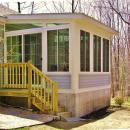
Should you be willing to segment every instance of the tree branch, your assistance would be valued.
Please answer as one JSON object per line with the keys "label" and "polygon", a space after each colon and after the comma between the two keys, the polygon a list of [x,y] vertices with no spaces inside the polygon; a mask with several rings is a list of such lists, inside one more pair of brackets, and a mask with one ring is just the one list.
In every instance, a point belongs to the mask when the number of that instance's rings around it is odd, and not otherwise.
{"label": "tree branch", "polygon": [[130,22],[129,22],[126,20],[124,18],[120,12],[121,11],[119,11],[115,9],[110,1],[108,1],[109,4],[112,10],[118,15],[119,15],[119,16],[126,24],[130,25]]}

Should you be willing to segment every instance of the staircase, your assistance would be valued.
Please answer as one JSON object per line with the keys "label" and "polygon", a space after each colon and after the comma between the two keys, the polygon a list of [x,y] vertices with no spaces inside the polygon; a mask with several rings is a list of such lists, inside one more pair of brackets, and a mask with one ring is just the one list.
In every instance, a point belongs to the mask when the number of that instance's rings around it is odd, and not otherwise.
{"label": "staircase", "polygon": [[28,108],[32,108],[32,106],[34,106],[41,111],[41,112],[50,114],[54,114],[62,118],[66,118],[71,116],[71,113],[65,111],[65,107],[58,106],[58,84],[54,81],[49,78],[42,72],[34,66],[31,62],[26,62],[28,63],[6,63],[0,64],[0,96],[6,96],[23,97],[27,97],[28,99]]}
{"label": "staircase", "polygon": [[29,86],[31,93],[30,92],[31,96],[32,104],[36,107],[41,111],[45,113],[47,113],[56,114],[58,111],[58,86],[56,82],[51,80],[52,79],[50,79],[42,72],[29,62],[28,63],[28,75],[29,79],[28,81],[30,88]]}
{"label": "staircase", "polygon": [[[19,95],[21,95],[28,98],[28,108],[31,108],[32,106],[33,105],[41,111],[41,112],[46,113],[56,114],[58,111],[58,84],[54,81],[49,78],[42,72],[29,62],[25,63],[6,63],[0,64],[0,89],[3,90],[1,91],[6,90],[6,92],[2,93],[2,96],[14,96],[19,97]],[[26,96],[25,94],[26,91]]]}

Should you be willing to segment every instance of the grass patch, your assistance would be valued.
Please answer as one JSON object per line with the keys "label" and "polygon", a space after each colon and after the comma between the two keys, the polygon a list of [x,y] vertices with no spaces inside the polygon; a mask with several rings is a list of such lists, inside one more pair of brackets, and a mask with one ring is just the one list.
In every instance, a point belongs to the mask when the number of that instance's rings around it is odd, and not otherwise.
{"label": "grass patch", "polygon": [[[130,97],[127,98],[127,100],[126,98],[123,104],[122,107],[129,108],[130,108]],[[111,101],[111,106],[114,107],[121,107],[119,106],[115,103],[115,102],[114,98],[112,98]]]}
{"label": "grass patch", "polygon": [[14,130],[29,130],[29,127],[23,127],[23,128],[11,129]]}

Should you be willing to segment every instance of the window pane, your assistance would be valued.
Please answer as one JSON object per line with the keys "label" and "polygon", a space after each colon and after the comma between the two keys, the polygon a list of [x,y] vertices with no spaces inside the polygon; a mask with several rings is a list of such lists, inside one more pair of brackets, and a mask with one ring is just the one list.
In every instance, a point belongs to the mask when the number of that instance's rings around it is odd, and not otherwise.
{"label": "window pane", "polygon": [[61,29],[63,30],[58,30],[58,71],[69,71],[69,30],[67,29]]}
{"label": "window pane", "polygon": [[30,59],[31,61],[37,68],[41,70],[42,68],[42,42],[41,37],[42,39],[42,35],[41,33],[38,33],[34,34],[30,34],[24,35],[25,49],[25,62],[29,61]]}
{"label": "window pane", "polygon": [[69,71],[69,29],[61,29],[59,30],[52,30],[47,32],[48,48],[48,71]]}
{"label": "window pane", "polygon": [[90,35],[87,31],[86,33],[85,40],[86,44],[85,42],[86,46],[85,48],[86,52],[86,60],[85,58],[86,63],[85,61],[86,65],[84,66],[86,66],[85,70],[88,71],[90,71]]}
{"label": "window pane", "polygon": [[80,66],[81,71],[90,71],[90,33],[84,31],[80,31],[80,64],[81,68]]}
{"label": "window pane", "polygon": [[22,62],[22,44],[21,46],[22,42],[22,36],[20,35],[18,36],[13,36],[7,37],[7,61],[10,62],[14,62],[14,63],[18,62]]}
{"label": "window pane", "polygon": [[47,34],[48,50],[48,71],[57,71],[57,30],[51,30],[53,31],[48,31]]}
{"label": "window pane", "polygon": [[82,31],[80,33],[80,61],[81,71],[85,71],[85,33],[86,32]]}
{"label": "window pane", "polygon": [[96,72],[100,72],[101,70],[101,37],[94,35],[93,44],[93,51],[94,55],[93,53],[94,59],[93,57],[94,61],[94,63],[93,61],[94,65],[94,71]]}
{"label": "window pane", "polygon": [[103,39],[103,72],[109,72],[109,40],[105,39]]}

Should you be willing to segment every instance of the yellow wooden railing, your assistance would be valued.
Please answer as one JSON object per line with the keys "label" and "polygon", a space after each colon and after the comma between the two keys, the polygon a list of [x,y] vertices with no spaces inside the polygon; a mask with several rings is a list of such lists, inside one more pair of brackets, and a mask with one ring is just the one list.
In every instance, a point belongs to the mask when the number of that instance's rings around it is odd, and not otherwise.
{"label": "yellow wooden railing", "polygon": [[[42,111],[46,111],[56,113],[58,110],[58,87],[57,83],[49,78],[43,73],[33,65],[32,65],[29,61],[27,65],[29,69],[28,71],[29,77],[31,77],[29,80],[29,84],[31,85],[32,83],[32,87],[29,89],[32,89],[32,93],[34,97],[33,104],[34,102],[34,105],[38,106],[40,110],[40,107]],[[36,103],[39,101],[36,100],[38,100],[42,103]],[[29,75],[32,75],[32,78],[31,76]],[[40,104],[39,106],[37,105]]]}
{"label": "yellow wooden railing", "polygon": [[0,64],[0,88],[28,88],[27,77],[27,63],[2,63],[4,64]]}
{"label": "yellow wooden railing", "polygon": [[32,66],[31,62],[26,62],[28,63],[6,63],[0,64],[0,88],[5,89],[9,88],[12,89],[27,89],[29,90],[29,94],[31,97],[32,104],[39,108],[41,111],[46,112],[46,111],[49,112],[56,113],[58,110],[58,87],[57,83],[49,78],[43,73],[33,65]]}

